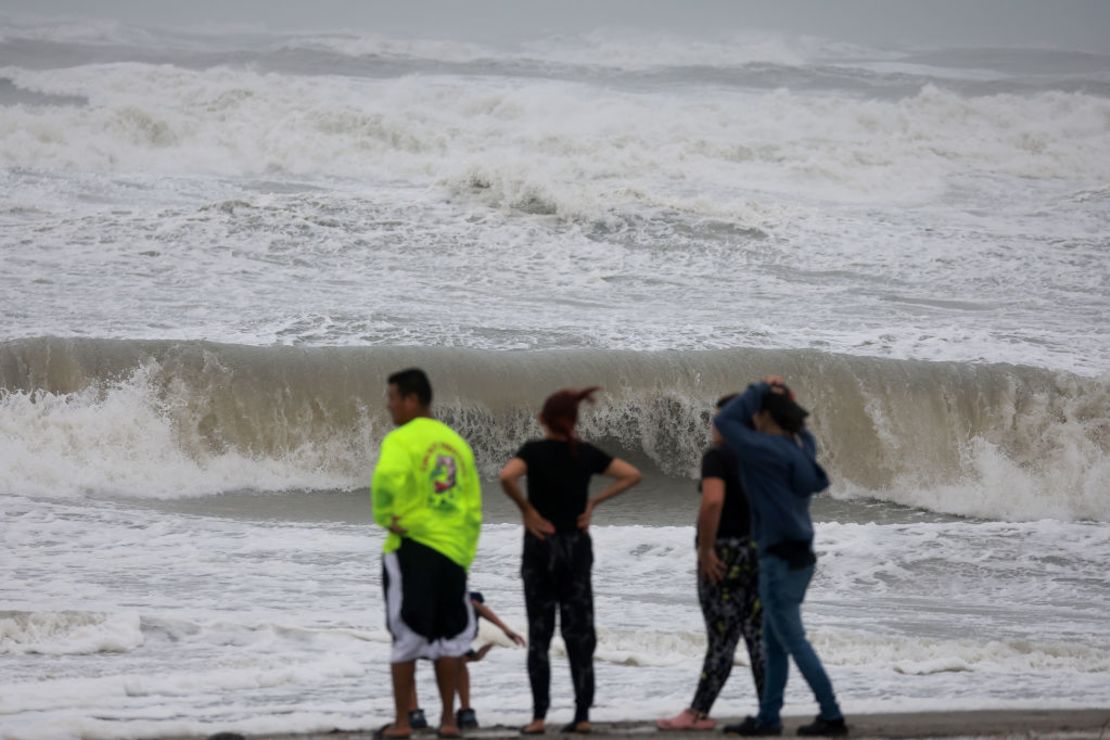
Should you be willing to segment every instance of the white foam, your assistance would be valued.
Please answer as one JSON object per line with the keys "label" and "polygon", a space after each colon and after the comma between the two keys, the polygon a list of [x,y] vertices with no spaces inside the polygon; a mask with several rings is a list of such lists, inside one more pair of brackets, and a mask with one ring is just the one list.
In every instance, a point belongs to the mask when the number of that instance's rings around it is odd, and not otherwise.
{"label": "white foam", "polygon": [[[1030,461],[1017,462],[993,444],[977,438],[967,445],[968,469],[959,484],[916,486],[911,480],[901,481],[894,489],[880,492],[877,497],[903,504],[956,515],[1010,520],[1073,519],[1105,520],[1110,517],[1106,492],[1110,490],[1110,464],[1101,452],[1090,454],[1085,439],[1078,440],[1075,447],[1070,446],[1075,440],[1063,441],[1051,457],[1034,464]],[[868,492],[868,497],[876,497],[876,492]]]}
{"label": "white foam", "polygon": [[[1081,93],[969,96],[931,85],[901,99],[868,99],[842,94],[688,87],[635,90],[573,81],[495,76],[427,76],[387,79],[279,74],[229,67],[194,70],[165,65],[109,64],[54,70],[0,70],[26,90],[89,99],[89,105],[7,105],[0,114],[0,158],[11,195],[11,239],[41,245],[7,273],[13,303],[1,312],[4,336],[67,335],[204,338],[245,343],[426,344],[500,349],[596,346],[647,349],[701,349],[742,346],[819,346],[857,354],[1034,364],[1096,374],[1110,366],[1104,326],[1106,273],[1100,245],[1109,227],[1098,189],[1110,177],[1107,99]],[[713,304],[689,299],[712,285]],[[105,259],[119,260],[118,276],[101,270]],[[159,279],[165,269],[180,277],[171,285]]]}
{"label": "white foam", "polygon": [[608,28],[576,36],[563,36],[538,40],[526,44],[522,52],[538,59],[572,65],[593,65],[628,70],[646,70],[670,67],[737,67],[753,63],[798,66],[814,60],[848,54],[855,54],[864,51],[849,45],[809,36],[790,36],[769,32],[736,33],[724,38],[696,38],[665,32]]}
{"label": "white foam", "polygon": [[[824,346],[855,353],[976,361],[984,358],[1099,373],[1110,365],[1101,316],[1106,312],[1101,238],[1110,227],[1097,198],[1110,173],[1105,97],[1056,91],[970,97],[935,85],[897,99],[869,99],[839,92],[766,91],[701,85],[632,87],[537,77],[432,75],[391,78],[282,74],[229,66],[206,68],[124,63],[41,70],[6,67],[0,73],[25,90],[89,101],[89,105],[6,105],[0,115],[0,175],[11,192],[11,240],[40,245],[11,267],[1,329],[6,337],[82,333],[93,336],[205,338],[249,343],[424,344],[496,348],[591,346],[659,349],[752,346]],[[689,298],[713,285],[714,305]],[[105,258],[124,266],[105,276]],[[180,278],[170,284],[158,279],[167,269]]]}
{"label": "white foam", "polygon": [[[366,669],[354,660],[337,655],[316,663],[282,666],[273,661],[274,667],[227,668],[202,673],[168,672],[163,676],[140,675],[116,675],[104,677],[48,680],[31,684],[8,684],[3,686],[3,697],[0,701],[0,713],[31,712],[54,709],[59,705],[58,696],[66,696],[70,707],[84,708],[95,712],[98,707],[108,706],[130,698],[156,697],[162,701],[175,697],[195,698],[202,695],[216,695],[223,691],[278,687],[290,684],[310,685],[330,678],[363,677]],[[166,716],[170,712],[159,711]]]}
{"label": "white foam", "polygon": [[352,57],[377,57],[395,59],[420,59],[461,64],[506,58],[504,52],[482,44],[441,39],[416,39],[398,38],[377,34],[346,33],[296,36],[287,38],[281,44],[288,49],[308,49],[325,50]]}
{"label": "white foam", "polygon": [[[843,479],[834,483],[834,494],[846,498],[873,498],[955,515],[1019,521],[1047,519],[1110,520],[1110,465],[1102,442],[1103,412],[1098,410],[1110,397],[1110,387],[1100,382],[1078,391],[1065,376],[1057,376],[1055,383],[1046,388],[1037,383],[1023,389],[1009,388],[989,401],[978,401],[961,423],[948,418],[933,429],[939,436],[926,435],[919,425],[928,423],[926,414],[916,415],[908,407],[889,406],[889,399],[873,395],[864,407],[875,429],[880,455],[897,472],[888,486],[870,487],[852,483],[853,473],[845,469]],[[957,466],[946,471],[940,459],[949,455],[957,459]],[[966,437],[960,423],[976,425],[975,432]],[[959,431],[957,438],[940,431],[947,425]],[[943,392],[938,396],[950,403],[959,403]]]}
{"label": "white foam", "polygon": [[[14,558],[0,561],[0,599],[20,609],[19,644],[37,643],[48,651],[6,653],[8,672],[0,689],[0,732],[20,737],[201,735],[223,730],[246,732],[365,730],[386,721],[391,705],[388,684],[388,636],[383,629],[376,553],[383,539],[377,530],[348,525],[279,525],[97,504],[3,498],[4,545]],[[1025,706],[1052,707],[1104,704],[1110,656],[1104,565],[1110,554],[1110,532],[1105,525],[1060,523],[988,524],[953,522],[915,525],[820,524],[816,537],[821,560],[805,606],[808,630],[848,711]],[[687,703],[701,665],[704,626],[696,604],[691,527],[594,527],[598,700],[598,720],[642,717],[643,696],[653,696],[662,713]],[[479,637],[499,642],[487,658],[471,667],[476,707],[484,724],[521,722],[531,710],[523,650],[511,647],[487,624]],[[505,622],[519,630],[526,624],[519,582],[520,528],[514,525],[485,526],[471,581]],[[74,650],[81,625],[134,625],[136,614],[142,637],[125,653]],[[717,714],[743,714],[755,701],[742,649]],[[571,697],[558,640],[553,649],[553,718],[570,712]],[[811,714],[811,699],[797,680],[787,693],[787,713]],[[420,693],[427,703],[434,695],[432,671],[419,668]],[[73,614],[74,603],[94,609]]]}
{"label": "white foam", "polygon": [[[736,183],[758,183],[758,190],[839,202],[919,202],[939,195],[948,176],[967,167],[1026,179],[1105,179],[1110,167],[1099,155],[1110,137],[1103,124],[1110,102],[1096,96],[1063,92],[965,97],[930,85],[903,100],[885,101],[791,93],[633,94],[556,81],[475,80],[443,77],[381,80],[265,74],[228,67],[202,70],[124,63],[41,71],[9,68],[0,71],[22,88],[45,94],[87,97],[91,106],[6,109],[0,134],[0,160],[9,166],[34,168],[75,167],[100,171],[254,175],[277,171],[296,175],[407,178],[426,184],[429,170],[442,171],[441,182],[469,189],[477,176],[493,190],[485,195],[511,206],[525,185],[544,193],[561,216],[594,215],[593,201],[605,209],[625,205],[698,206],[720,215],[743,198]],[[683,182],[698,182],[699,197],[692,199]]]}
{"label": "white foam", "polygon": [[30,653],[46,655],[67,655],[106,652],[128,652],[143,645],[138,613],[118,613],[110,614],[79,612],[60,612],[34,613],[0,612],[0,653]]}

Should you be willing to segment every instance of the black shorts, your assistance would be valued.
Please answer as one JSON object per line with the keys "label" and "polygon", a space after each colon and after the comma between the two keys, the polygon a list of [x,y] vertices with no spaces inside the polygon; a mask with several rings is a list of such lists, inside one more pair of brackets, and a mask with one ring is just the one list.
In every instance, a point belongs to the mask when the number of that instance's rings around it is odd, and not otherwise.
{"label": "black shorts", "polygon": [[459,657],[466,653],[475,630],[476,623],[466,586],[467,577],[466,570],[437,550],[404,537],[399,550],[383,555],[383,585],[386,608],[386,624],[393,638],[392,662],[405,662],[421,658]]}

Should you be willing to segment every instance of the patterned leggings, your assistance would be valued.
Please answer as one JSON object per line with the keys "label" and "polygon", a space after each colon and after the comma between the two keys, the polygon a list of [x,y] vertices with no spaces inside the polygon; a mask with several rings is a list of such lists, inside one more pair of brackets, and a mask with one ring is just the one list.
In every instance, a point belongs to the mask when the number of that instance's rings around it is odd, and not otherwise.
{"label": "patterned leggings", "polygon": [[522,574],[529,627],[527,666],[533,695],[533,719],[544,719],[550,704],[550,679],[549,646],[554,633],[556,606],[559,611],[561,632],[569,659],[576,704],[575,722],[587,721],[594,696],[593,656],[596,645],[591,575],[593,558],[591,539],[585,531],[552,534],[542,541],[526,533],[522,563]]}
{"label": "patterned leggings", "polygon": [[716,541],[715,551],[727,568],[723,582],[713,583],[698,572],[698,592],[707,632],[707,648],[700,678],[691,708],[704,715],[708,714],[731,672],[734,654],[741,636],[745,639],[758,700],[762,695],[764,679],[764,662],[762,638],[762,610],[758,595],[758,564],[756,547],[749,538],[723,538]]}

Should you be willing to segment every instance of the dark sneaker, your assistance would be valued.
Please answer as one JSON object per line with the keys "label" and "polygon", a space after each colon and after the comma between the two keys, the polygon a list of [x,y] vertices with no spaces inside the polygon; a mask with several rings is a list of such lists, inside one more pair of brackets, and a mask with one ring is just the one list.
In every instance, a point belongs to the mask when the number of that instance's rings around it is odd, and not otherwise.
{"label": "dark sneaker", "polygon": [[727,735],[752,736],[778,736],[782,734],[782,725],[774,726],[759,725],[755,717],[748,716],[741,722],[737,724],[727,725],[723,728],[722,732]]}
{"label": "dark sneaker", "polygon": [[812,723],[801,726],[797,729],[797,735],[802,736],[815,736],[836,737],[847,736],[849,732],[844,718],[832,720],[824,719],[818,715]]}
{"label": "dark sneaker", "polygon": [[461,730],[472,729],[477,729],[479,726],[475,710],[470,708],[456,710],[456,721],[458,726]]}
{"label": "dark sneaker", "polygon": [[425,715],[422,709],[418,708],[409,711],[408,715],[409,719],[409,723],[412,729],[426,729],[428,725]]}

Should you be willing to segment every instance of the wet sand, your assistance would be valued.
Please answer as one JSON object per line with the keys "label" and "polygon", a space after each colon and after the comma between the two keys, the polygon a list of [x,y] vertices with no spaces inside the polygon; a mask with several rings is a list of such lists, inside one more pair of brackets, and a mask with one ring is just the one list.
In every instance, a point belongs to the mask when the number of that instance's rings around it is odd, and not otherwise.
{"label": "wet sand", "polygon": [[[1110,740],[1110,708],[1074,710],[995,710],[848,715],[851,738],[1066,738],[1070,740]],[[628,738],[653,737],[657,740],[708,740],[721,736],[721,732],[658,732],[651,721],[596,723],[592,734]],[[285,735],[249,736],[271,740],[370,740],[374,733],[367,731]],[[520,737],[515,727],[496,726],[467,732],[465,737],[486,740]],[[797,727],[809,721],[811,717],[784,717],[784,736],[794,736]],[[436,738],[434,731],[422,731],[413,735],[418,740]],[[231,740],[242,736],[230,734],[209,736],[225,740]],[[555,723],[545,737],[560,737]],[[718,727],[738,720],[733,718],[721,721]]]}

